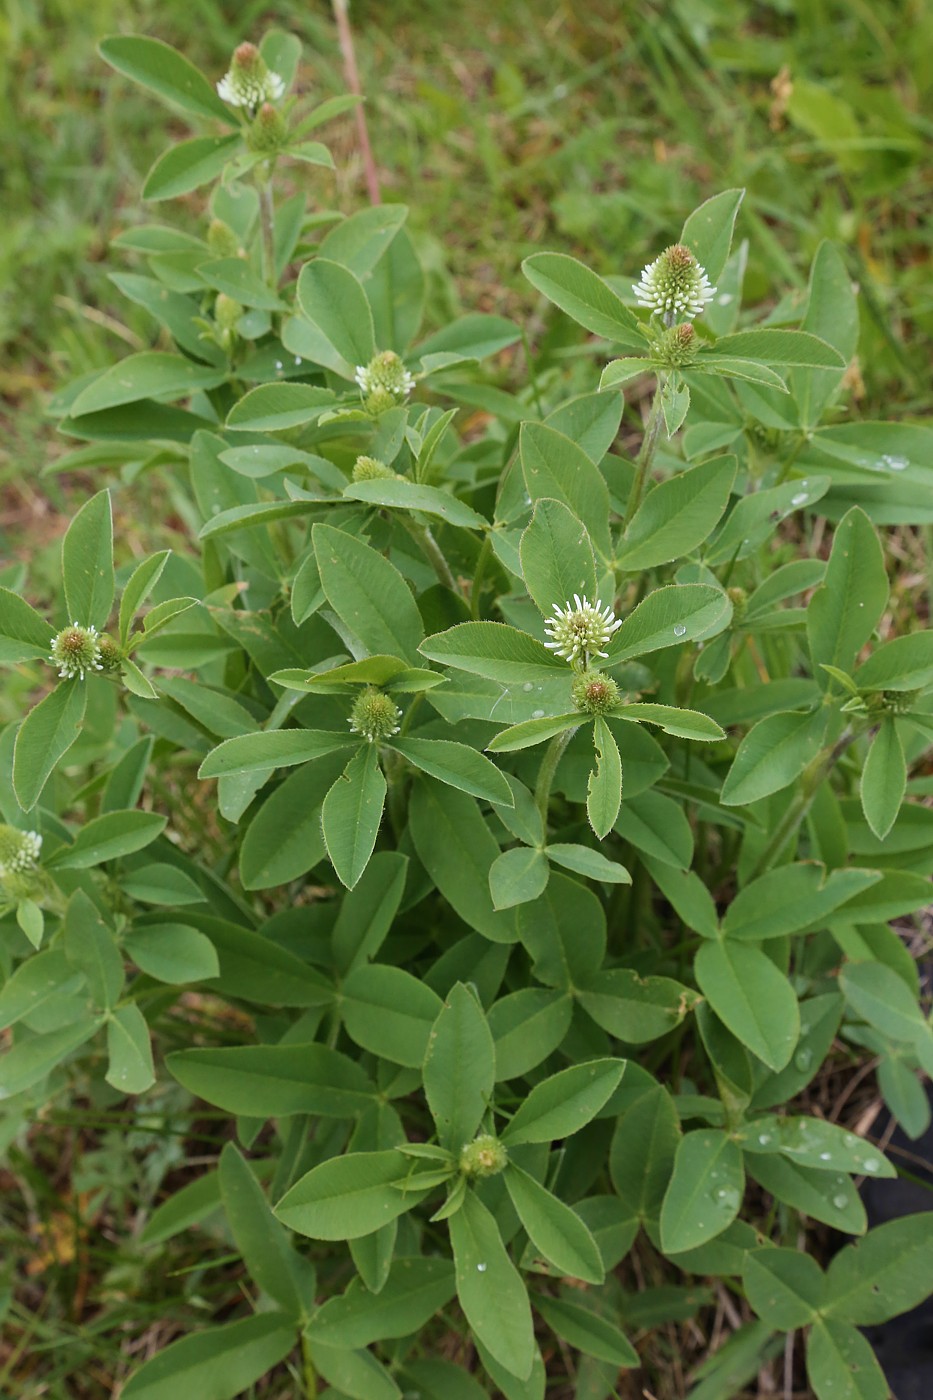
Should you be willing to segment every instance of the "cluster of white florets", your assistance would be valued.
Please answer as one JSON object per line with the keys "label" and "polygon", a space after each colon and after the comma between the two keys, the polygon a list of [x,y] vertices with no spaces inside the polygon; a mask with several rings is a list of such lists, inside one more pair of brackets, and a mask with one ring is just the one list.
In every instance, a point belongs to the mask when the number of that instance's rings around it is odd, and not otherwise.
{"label": "cluster of white florets", "polygon": [[606,649],[614,632],[622,625],[609,607],[603,607],[599,598],[592,604],[584,597],[574,594],[572,602],[568,601],[563,608],[556,604],[552,605],[555,616],[545,621],[545,629],[550,638],[544,645],[572,664],[581,663],[586,670],[591,656],[607,657]]}
{"label": "cluster of white florets", "polygon": [[673,325],[679,317],[693,318],[701,313],[713,298],[716,289],[711,285],[704,268],[699,265],[691,251],[682,244],[675,244],[666,249],[658,258],[644,268],[639,283],[632,285],[638,304],[662,316],[667,325]]}
{"label": "cluster of white florets", "polygon": [[97,630],[94,626],[83,627],[75,621],[72,625],[61,630],[52,641],[49,661],[57,667],[60,678],[66,679],[79,678],[83,680],[87,672],[103,670],[100,639]]}
{"label": "cluster of white florets", "polygon": [[268,68],[258,49],[250,43],[243,43],[235,50],[229,70],[216,86],[218,94],[224,102],[233,107],[242,107],[254,113],[262,104],[278,101],[285,93],[285,84],[283,78]]}
{"label": "cluster of white florets", "polygon": [[405,367],[400,357],[393,351],[388,350],[377,353],[367,365],[356,367],[355,378],[365,400],[369,401],[374,395],[395,403],[403,402],[411,392],[415,384],[414,376]]}
{"label": "cluster of white florets", "polygon": [[0,828],[0,878],[12,875],[25,874],[33,871],[37,868],[42,846],[42,837],[34,831],[22,831],[3,824]]}

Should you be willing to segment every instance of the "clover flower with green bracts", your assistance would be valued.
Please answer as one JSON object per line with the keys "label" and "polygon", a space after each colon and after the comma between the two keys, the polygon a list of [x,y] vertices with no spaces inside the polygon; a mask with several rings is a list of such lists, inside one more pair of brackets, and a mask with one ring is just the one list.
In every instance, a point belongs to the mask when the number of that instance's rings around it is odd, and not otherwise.
{"label": "clover flower with green bracts", "polygon": [[545,620],[545,629],[551,639],[543,645],[574,665],[582,661],[582,669],[587,670],[591,656],[607,657],[605,649],[614,633],[621,625],[621,620],[615,618],[610,607],[603,608],[600,599],[591,604],[585,596],[574,594],[572,602],[568,601],[563,607],[553,604],[555,617]]}
{"label": "clover flower with green bracts", "polygon": [[37,867],[42,845],[42,837],[34,831],[22,831],[4,824],[0,826],[0,877],[24,874],[34,871]]}
{"label": "clover flower with green bracts", "polygon": [[386,739],[399,732],[401,712],[388,695],[373,687],[367,687],[354,703],[348,723],[352,732],[361,736],[371,743]]}
{"label": "clover flower with green bracts", "polygon": [[366,366],[356,366],[355,379],[366,400],[375,394],[381,398],[385,395],[390,395],[395,402],[403,402],[414,388],[415,381],[413,376],[405,367],[400,357],[394,351],[388,350],[377,353]]}
{"label": "clover flower with green bracts", "polygon": [[253,112],[264,103],[277,101],[284,95],[285,85],[283,78],[268,68],[258,49],[252,43],[242,43],[234,52],[230,68],[224,77],[216,86],[219,97],[230,106],[245,108]]}
{"label": "clover flower with green bracts", "polygon": [[365,455],[361,455],[356,458],[352,471],[352,481],[356,483],[365,481],[383,479],[396,479],[398,474],[379,459]]}
{"label": "clover flower with green bracts", "polygon": [[72,625],[61,630],[52,641],[49,661],[58,668],[59,677],[65,679],[79,678],[83,681],[87,672],[103,670],[99,634],[94,626],[83,627],[75,621]]}
{"label": "clover flower with green bracts", "polygon": [[711,285],[704,268],[699,265],[691,251],[682,244],[676,244],[669,247],[653,262],[644,268],[639,283],[632,285],[638,304],[662,316],[667,326],[673,326],[679,317],[693,318],[703,312],[707,304],[712,300],[716,289]]}

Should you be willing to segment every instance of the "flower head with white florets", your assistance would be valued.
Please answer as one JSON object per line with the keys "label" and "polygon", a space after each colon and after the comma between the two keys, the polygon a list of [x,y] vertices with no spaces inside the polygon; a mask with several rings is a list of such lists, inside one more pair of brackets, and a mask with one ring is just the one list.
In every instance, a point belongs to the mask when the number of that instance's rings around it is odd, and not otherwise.
{"label": "flower head with white florets", "polygon": [[414,388],[415,381],[413,375],[405,367],[400,357],[394,351],[388,350],[377,353],[366,366],[356,366],[355,379],[365,399],[370,399],[373,395],[390,396],[393,402],[403,402]]}
{"label": "flower head with white florets", "polygon": [[219,97],[230,106],[244,108],[253,113],[263,104],[278,101],[284,95],[285,83],[282,77],[268,68],[258,49],[252,43],[242,43],[234,52],[229,70],[216,86]]}
{"label": "flower head with white florets", "polygon": [[574,594],[572,602],[568,601],[562,609],[558,604],[553,605],[555,616],[545,621],[545,629],[551,639],[544,646],[570,662],[576,669],[587,670],[592,656],[604,657],[608,655],[605,649],[614,633],[621,625],[621,620],[615,618],[610,607],[603,608],[600,598],[591,604],[586,597]]}
{"label": "flower head with white florets", "polygon": [[22,831],[7,825],[0,825],[0,877],[31,872],[37,868],[42,846],[42,836],[33,831]]}
{"label": "flower head with white florets", "polygon": [[681,317],[692,319],[703,312],[715,293],[704,268],[699,265],[692,252],[681,243],[669,247],[656,259],[644,268],[639,283],[633,285],[633,291],[640,306],[646,307],[663,318],[664,324],[670,327]]}
{"label": "flower head with white florets", "polygon": [[94,626],[83,627],[75,621],[72,625],[61,630],[52,641],[49,661],[58,668],[59,677],[65,679],[79,678],[83,681],[87,672],[103,670],[99,634]]}
{"label": "flower head with white florets", "polygon": [[371,743],[388,738],[399,732],[401,712],[388,695],[374,687],[369,687],[359,695],[352,708],[349,725],[352,732],[361,736]]}

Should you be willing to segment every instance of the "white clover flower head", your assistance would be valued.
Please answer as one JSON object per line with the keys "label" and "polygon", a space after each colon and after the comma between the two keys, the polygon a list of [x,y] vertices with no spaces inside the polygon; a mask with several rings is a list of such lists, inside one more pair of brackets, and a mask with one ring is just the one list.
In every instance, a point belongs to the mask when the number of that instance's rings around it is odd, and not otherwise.
{"label": "white clover flower head", "polygon": [[693,318],[703,312],[716,293],[704,269],[699,265],[691,251],[682,244],[670,245],[657,259],[644,268],[639,283],[632,285],[638,304],[662,316],[666,325],[672,326],[679,317]]}
{"label": "white clover flower head", "polygon": [[268,68],[258,49],[250,43],[243,43],[235,49],[229,70],[216,86],[219,97],[230,106],[246,108],[254,113],[262,104],[280,100],[285,91],[285,83],[282,77]]}
{"label": "white clover flower head", "polygon": [[401,712],[388,695],[373,687],[369,687],[360,694],[354,703],[348,723],[351,731],[372,743],[385,739],[399,732],[401,716]]}
{"label": "white clover flower head", "polygon": [[382,396],[391,395],[393,402],[403,402],[411,392],[415,384],[414,376],[405,367],[400,357],[394,351],[388,350],[377,353],[366,366],[356,366],[355,380],[362,392],[364,400],[375,394]]}
{"label": "white clover flower head", "polygon": [[590,603],[585,596],[574,594],[572,602],[568,601],[562,609],[558,604],[553,605],[555,616],[545,621],[545,629],[551,640],[545,642],[545,646],[572,664],[582,662],[582,669],[587,670],[591,656],[607,657],[605,649],[614,633],[621,625],[621,620],[615,618],[611,608],[602,606],[601,600]]}
{"label": "white clover flower head", "polygon": [[0,877],[29,873],[37,868],[42,846],[42,836],[33,831],[24,832],[7,825],[0,825]]}
{"label": "white clover flower head", "polygon": [[103,670],[99,634],[94,626],[83,627],[75,621],[72,625],[61,630],[52,641],[49,662],[58,668],[59,677],[65,679],[79,678],[83,681],[87,672]]}

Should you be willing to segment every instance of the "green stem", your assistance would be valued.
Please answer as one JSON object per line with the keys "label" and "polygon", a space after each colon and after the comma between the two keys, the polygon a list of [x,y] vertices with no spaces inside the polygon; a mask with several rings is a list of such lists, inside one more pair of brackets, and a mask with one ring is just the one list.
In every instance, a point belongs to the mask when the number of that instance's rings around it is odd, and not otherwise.
{"label": "green stem", "polygon": [[318,1393],[316,1370],[312,1359],[309,1340],[306,1334],[303,1330],[301,1336],[303,1379],[307,1397],[314,1398]]}
{"label": "green stem", "polygon": [[276,273],[275,252],[275,226],[274,205],[271,182],[271,162],[268,169],[260,167],[262,174],[257,170],[256,182],[259,198],[263,253],[263,263],[264,277],[271,290],[276,291],[278,280]]}
{"label": "green stem", "polygon": [[405,796],[404,791],[406,762],[401,755],[390,749],[382,749],[383,769],[387,784],[387,808],[391,827],[397,840],[401,838],[405,825]]}
{"label": "green stem", "polygon": [[471,613],[474,620],[480,620],[480,605],[481,593],[487,565],[492,550],[491,541],[491,535],[487,530],[475,567],[470,599]]}
{"label": "green stem", "polygon": [[561,758],[579,726],[574,726],[553,738],[545,751],[535,788],[534,799],[541,817],[544,830],[546,835],[549,797],[554,776]]}
{"label": "green stem", "polygon": [[648,474],[655,452],[662,422],[661,395],[661,384],[659,379],[645,428],[643,440],[636,461],[636,472],[626,508],[626,523],[630,522],[640,504]]}
{"label": "green stem", "polygon": [[416,522],[402,514],[400,518],[404,527],[417,543],[432,566],[440,582],[454,592],[459,592],[456,580],[444,555],[437,543],[429,527]]}
{"label": "green stem", "polygon": [[804,770],[800,790],[788,808],[750,874],[749,879],[754,879],[768,870],[777,862],[787,843],[805,818],[812,804],[819,787],[835,766],[845,751],[859,735],[862,729],[848,729],[834,744],[826,746]]}

